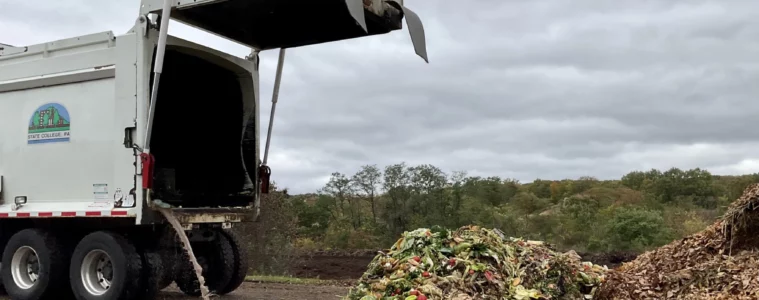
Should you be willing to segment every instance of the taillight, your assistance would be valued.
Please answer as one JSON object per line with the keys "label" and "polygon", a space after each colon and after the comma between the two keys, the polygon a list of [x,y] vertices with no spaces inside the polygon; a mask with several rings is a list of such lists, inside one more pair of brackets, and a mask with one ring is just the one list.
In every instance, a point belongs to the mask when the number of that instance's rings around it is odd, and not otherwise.
{"label": "taillight", "polygon": [[142,185],[143,189],[151,189],[153,184],[153,178],[154,164],[155,160],[153,155],[149,153],[141,153],[140,156],[142,163]]}
{"label": "taillight", "polygon": [[262,195],[263,194],[267,194],[269,193],[270,185],[270,180],[271,170],[268,166],[264,165],[259,166],[259,171],[258,173],[261,186],[260,185]]}

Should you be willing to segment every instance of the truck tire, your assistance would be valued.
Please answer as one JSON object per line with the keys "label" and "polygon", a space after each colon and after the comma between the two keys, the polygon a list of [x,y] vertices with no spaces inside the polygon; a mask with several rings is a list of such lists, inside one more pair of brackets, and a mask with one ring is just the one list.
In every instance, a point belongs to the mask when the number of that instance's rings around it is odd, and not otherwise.
{"label": "truck tire", "polygon": [[165,289],[171,285],[174,281],[173,278],[169,277],[165,277],[160,281],[159,282],[158,287],[158,291],[161,291]]}
{"label": "truck tire", "polygon": [[[186,254],[184,254],[178,264],[179,271],[175,275],[174,281],[179,289],[186,295],[196,297],[202,294],[200,287],[199,280],[198,280],[192,264]],[[193,250],[200,265],[203,270],[202,273],[206,284],[211,290],[208,280],[208,268],[210,267],[206,262],[203,257],[199,257],[198,251],[196,251],[198,247],[193,247]]]}
{"label": "truck tire", "polygon": [[233,232],[229,230],[221,230],[221,236],[224,236],[231,244],[234,255],[234,260],[232,270],[232,278],[227,286],[217,292],[220,295],[224,295],[232,292],[238,288],[244,281],[247,275],[248,269],[248,258],[246,250],[237,235]]}
{"label": "truck tire", "polygon": [[158,289],[159,291],[164,289],[171,285],[174,281],[174,274],[178,272],[176,256],[179,254],[163,249],[165,250],[160,250],[161,258],[163,266],[163,271],[162,275],[158,281]]}
{"label": "truck tire", "polygon": [[143,280],[141,287],[142,294],[136,299],[155,299],[159,291],[164,288],[160,286],[162,278],[164,277],[164,265],[161,257],[159,253],[152,251],[145,251],[142,256],[143,262]]}
{"label": "truck tire", "polygon": [[13,235],[7,243],[2,256],[2,263],[0,267],[0,272],[4,286],[11,299],[35,300],[40,299],[59,299],[68,288],[66,283],[67,263],[67,249],[61,241],[50,233],[40,229],[24,229]]}
{"label": "truck tire", "polygon": [[[218,294],[218,291],[228,286],[233,276],[235,255],[231,243],[220,231],[216,239],[210,242],[205,242],[193,243],[193,250],[199,263],[203,269],[202,273],[206,284],[210,292]],[[181,291],[186,294],[192,296],[201,296],[200,285],[192,265],[188,259],[183,259],[180,265],[182,269],[177,275],[176,282]],[[187,258],[187,254],[183,251],[183,256]]]}
{"label": "truck tire", "polygon": [[171,285],[174,281],[173,279],[168,279],[167,277],[167,279],[159,281],[158,290],[159,291],[161,291],[165,289]]}
{"label": "truck tire", "polygon": [[159,281],[159,291],[165,289],[173,283],[175,274],[180,273],[179,264],[182,258],[182,253],[185,251],[180,247],[181,243],[175,231],[171,228],[166,228],[158,235],[158,253],[160,254],[163,265],[163,274]]}
{"label": "truck tire", "polygon": [[74,250],[69,269],[69,277],[72,289],[78,300],[124,300],[141,299],[140,296],[144,294],[143,285],[143,260],[132,243],[122,236],[115,233],[104,231],[98,231],[85,236],[78,244]]}

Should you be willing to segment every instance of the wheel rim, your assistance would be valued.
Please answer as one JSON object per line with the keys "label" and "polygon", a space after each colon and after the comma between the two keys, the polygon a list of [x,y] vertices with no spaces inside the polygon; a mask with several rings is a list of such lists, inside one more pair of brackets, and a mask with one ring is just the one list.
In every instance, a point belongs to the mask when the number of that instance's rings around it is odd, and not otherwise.
{"label": "wheel rim", "polygon": [[25,290],[33,287],[39,277],[39,262],[37,254],[35,250],[28,246],[24,246],[18,249],[17,249],[13,256],[11,263],[11,271],[14,282],[18,287]]}
{"label": "wheel rim", "polygon": [[92,250],[87,254],[83,260],[80,271],[83,284],[88,293],[95,295],[102,295],[106,293],[110,287],[113,279],[113,268],[110,256],[101,250]]}

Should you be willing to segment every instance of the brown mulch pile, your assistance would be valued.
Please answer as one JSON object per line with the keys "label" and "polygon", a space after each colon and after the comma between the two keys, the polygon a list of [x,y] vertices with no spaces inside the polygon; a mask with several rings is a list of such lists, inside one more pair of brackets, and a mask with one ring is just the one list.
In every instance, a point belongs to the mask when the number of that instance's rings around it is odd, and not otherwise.
{"label": "brown mulch pile", "polygon": [[641,255],[636,259],[608,272],[606,281],[600,288],[594,299],[759,299],[759,210],[759,183],[748,187],[740,198],[730,205],[727,213],[718,221],[703,231]]}

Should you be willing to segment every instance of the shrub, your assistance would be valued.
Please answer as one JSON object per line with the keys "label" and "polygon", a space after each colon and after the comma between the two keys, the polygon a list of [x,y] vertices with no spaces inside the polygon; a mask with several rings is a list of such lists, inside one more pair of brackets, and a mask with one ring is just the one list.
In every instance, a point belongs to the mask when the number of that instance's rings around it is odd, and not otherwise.
{"label": "shrub", "polygon": [[651,248],[663,245],[670,241],[672,237],[671,229],[667,228],[661,212],[640,208],[619,208],[608,224],[607,236],[613,248],[617,250],[628,251],[644,251]]}

